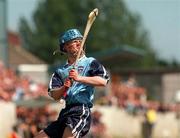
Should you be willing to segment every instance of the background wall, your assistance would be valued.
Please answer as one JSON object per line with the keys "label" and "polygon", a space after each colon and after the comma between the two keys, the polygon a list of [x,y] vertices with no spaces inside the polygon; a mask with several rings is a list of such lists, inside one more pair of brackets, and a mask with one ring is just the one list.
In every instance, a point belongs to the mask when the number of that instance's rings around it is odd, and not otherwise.
{"label": "background wall", "polygon": [[[112,107],[104,106],[94,106],[93,111],[97,110],[102,113],[102,118],[101,118],[107,127],[108,133],[111,135],[126,138],[132,138],[137,137],[139,138],[141,135],[142,125],[144,118],[143,116],[134,116],[130,115],[125,111],[115,107],[111,106]],[[154,134],[154,138],[177,138],[178,136],[178,123],[179,123],[176,117],[176,113],[172,113],[168,112],[170,113],[158,114],[157,117],[157,121],[155,125]],[[0,113],[0,138],[6,138],[8,134],[11,130],[11,128],[16,121],[15,106],[13,103],[8,103],[0,102],[0,108],[1,106]],[[51,105],[52,110],[57,110],[58,112],[61,107],[62,106],[57,103]]]}
{"label": "background wall", "polygon": [[[135,116],[130,115],[125,111],[115,107],[109,107],[95,106],[94,109],[100,111],[102,114],[102,121],[106,124],[107,128],[109,134],[113,135],[120,136],[127,138],[137,137],[139,138],[141,136],[142,124],[144,120],[144,118],[143,116],[139,116],[133,117]],[[163,114],[158,114],[157,117],[157,121],[155,125],[154,132],[154,138],[177,138],[178,136],[178,121],[176,118],[176,114],[174,113],[165,113]]]}
{"label": "background wall", "polygon": [[0,102],[0,138],[7,138],[7,136],[11,130],[12,126],[15,124],[16,120],[16,108],[14,104],[10,102]]}

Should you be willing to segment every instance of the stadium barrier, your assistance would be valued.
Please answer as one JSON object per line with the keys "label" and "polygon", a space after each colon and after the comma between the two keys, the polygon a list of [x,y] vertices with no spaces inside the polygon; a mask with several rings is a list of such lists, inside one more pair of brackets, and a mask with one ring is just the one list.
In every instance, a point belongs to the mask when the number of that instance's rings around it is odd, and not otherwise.
{"label": "stadium barrier", "polygon": [[[142,136],[142,125],[144,120],[143,118],[145,117],[141,116],[134,116],[127,113],[126,111],[114,106],[95,106],[93,110],[96,110],[102,113],[102,120],[105,124],[107,128],[108,133],[112,135],[120,137],[131,138],[138,137],[138,138]],[[178,126],[180,122],[177,120],[175,112],[169,112],[165,113],[158,113],[157,116],[157,120],[155,124],[154,129],[153,138],[177,138],[180,132],[178,132]]]}
{"label": "stadium barrier", "polygon": [[16,108],[15,104],[14,104],[10,102],[4,102],[0,101],[0,138],[7,138],[8,134],[10,133],[13,126],[16,122]]}

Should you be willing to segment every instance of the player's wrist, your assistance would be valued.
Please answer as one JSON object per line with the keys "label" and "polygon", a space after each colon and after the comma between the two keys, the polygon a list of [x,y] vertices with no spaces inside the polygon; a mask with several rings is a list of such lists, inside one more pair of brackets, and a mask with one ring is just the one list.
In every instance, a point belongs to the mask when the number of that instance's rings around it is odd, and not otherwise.
{"label": "player's wrist", "polygon": [[77,76],[76,80],[75,81],[81,82],[82,80],[82,76]]}
{"label": "player's wrist", "polygon": [[65,85],[63,85],[62,89],[65,90],[69,88],[69,86]]}

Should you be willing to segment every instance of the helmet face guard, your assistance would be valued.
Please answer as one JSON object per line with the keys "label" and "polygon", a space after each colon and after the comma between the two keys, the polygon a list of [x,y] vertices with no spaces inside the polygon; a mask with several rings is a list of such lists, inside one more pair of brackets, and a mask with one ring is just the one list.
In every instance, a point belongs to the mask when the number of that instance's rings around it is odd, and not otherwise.
{"label": "helmet face guard", "polygon": [[83,39],[83,37],[79,31],[80,30],[75,29],[71,29],[67,31],[61,36],[60,35],[59,41],[60,51],[65,52],[66,52],[64,49],[64,47],[65,43],[66,43],[73,40],[78,39]]}

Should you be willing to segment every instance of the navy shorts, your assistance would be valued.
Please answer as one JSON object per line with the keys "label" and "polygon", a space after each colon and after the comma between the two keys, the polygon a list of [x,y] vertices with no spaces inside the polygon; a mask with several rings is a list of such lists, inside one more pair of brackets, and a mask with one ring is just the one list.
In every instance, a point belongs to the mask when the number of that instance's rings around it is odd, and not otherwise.
{"label": "navy shorts", "polygon": [[72,129],[72,133],[74,137],[79,138],[80,138],[87,134],[90,128],[91,120],[91,114],[90,109],[87,105],[86,107],[83,103],[83,105],[74,105],[68,106],[60,112],[58,119],[47,126],[48,127],[44,129],[44,132],[51,138],[62,138],[63,134],[64,131],[66,127],[70,127]]}

